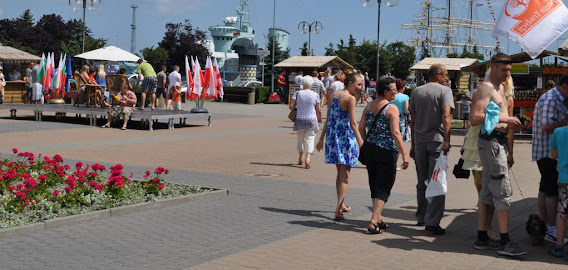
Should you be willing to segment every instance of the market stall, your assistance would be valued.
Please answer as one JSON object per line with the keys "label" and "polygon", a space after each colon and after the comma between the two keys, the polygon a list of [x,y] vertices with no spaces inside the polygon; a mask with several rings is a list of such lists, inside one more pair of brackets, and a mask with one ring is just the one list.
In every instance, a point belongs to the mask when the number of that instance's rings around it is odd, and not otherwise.
{"label": "market stall", "polygon": [[7,81],[6,83],[4,95],[4,103],[23,103],[23,96],[26,90],[24,85],[23,76],[25,76],[25,69],[28,63],[32,61],[39,62],[42,58],[14,48],[9,46],[0,46],[0,65],[2,65],[5,73],[6,78],[8,74],[15,66],[21,74],[20,80],[12,81]]}
{"label": "market stall", "polygon": [[[558,72],[566,72],[568,75],[568,68],[560,67],[543,67],[543,58],[548,56],[561,57],[557,52],[545,50],[535,59],[539,59],[540,65],[525,63],[533,60],[526,52],[510,55],[512,61],[511,74],[515,86],[514,107],[513,114],[521,120],[523,128],[519,134],[528,135],[532,134],[532,129],[534,110],[536,103],[541,95],[548,90],[546,87],[546,81],[551,80],[558,81],[558,74],[564,74]],[[481,61],[469,66],[462,68],[463,71],[470,71],[476,74],[477,82],[471,84],[471,88],[475,88],[483,80],[485,73],[490,67],[489,61]],[[558,63],[555,59],[555,65]]]}

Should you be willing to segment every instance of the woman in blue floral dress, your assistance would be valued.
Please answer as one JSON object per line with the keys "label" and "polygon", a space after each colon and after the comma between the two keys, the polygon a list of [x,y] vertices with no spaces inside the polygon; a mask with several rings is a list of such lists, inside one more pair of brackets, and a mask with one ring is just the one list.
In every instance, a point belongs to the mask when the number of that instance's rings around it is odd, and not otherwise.
{"label": "woman in blue floral dress", "polygon": [[348,186],[348,181],[351,167],[358,164],[358,151],[363,142],[358,127],[355,111],[356,100],[355,95],[357,91],[362,91],[364,84],[364,80],[358,74],[352,73],[348,73],[344,81],[345,89],[333,92],[332,99],[328,99],[328,109],[327,120],[315,149],[319,151],[323,148],[325,138],[325,162],[328,164],[336,164],[337,174],[336,178],[337,200],[337,205],[335,211],[335,220],[341,220],[345,218],[342,212],[350,211],[350,207],[344,204]]}
{"label": "woman in blue floral dress", "polygon": [[369,151],[365,152],[366,167],[368,172],[369,184],[373,208],[371,219],[368,229],[369,234],[378,234],[388,227],[384,222],[382,216],[382,211],[389,197],[395,181],[397,160],[399,151],[403,158],[402,169],[407,169],[410,159],[403,144],[400,125],[400,113],[397,105],[388,103],[393,100],[397,94],[397,89],[394,78],[386,78],[381,80],[377,83],[376,94],[376,99],[369,103],[362,113],[359,129],[360,133],[365,137],[365,141],[369,144]]}

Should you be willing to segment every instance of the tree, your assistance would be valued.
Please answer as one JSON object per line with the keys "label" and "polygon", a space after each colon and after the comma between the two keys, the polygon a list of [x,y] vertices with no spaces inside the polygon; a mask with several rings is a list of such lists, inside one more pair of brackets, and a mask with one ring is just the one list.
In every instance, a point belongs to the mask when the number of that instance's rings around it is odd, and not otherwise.
{"label": "tree", "polygon": [[410,73],[410,68],[415,60],[415,48],[411,46],[405,45],[403,42],[399,41],[398,42],[390,43],[386,49],[392,53],[392,68],[391,72],[393,76],[403,79],[403,80],[407,78]]}
{"label": "tree", "polygon": [[418,59],[422,60],[426,58],[431,57],[431,56],[430,52],[425,43],[427,42],[425,41],[423,41],[421,47],[421,49],[420,58]]}
{"label": "tree", "polygon": [[471,56],[471,58],[475,58],[481,60],[483,60],[485,58],[484,55],[479,52],[477,45],[474,45]]}
{"label": "tree", "polygon": [[458,53],[452,52],[454,53],[450,53],[445,56],[448,58],[460,58],[460,55]]}
{"label": "tree", "polygon": [[167,66],[182,65],[185,61],[185,56],[188,55],[195,56],[204,63],[207,55],[207,49],[202,45],[205,43],[206,33],[198,28],[194,28],[191,24],[189,20],[186,19],[184,23],[166,23],[166,31],[161,42],[158,43],[158,47],[167,51],[169,58],[167,62]]}
{"label": "tree", "polygon": [[26,9],[20,16],[18,19],[19,20],[28,28],[32,28],[34,25],[33,15],[31,14],[30,9]]}
{"label": "tree", "polygon": [[142,49],[142,51],[141,51],[144,59],[153,66],[155,70],[159,70],[161,66],[161,65],[165,65],[168,61],[169,57],[168,51],[163,48],[159,47],[158,47],[154,49],[154,46],[153,46]]}
{"label": "tree", "polygon": [[308,42],[304,42],[304,43],[301,49],[300,48],[301,52],[301,56],[307,56],[308,54]]}
{"label": "tree", "polygon": [[[271,53],[274,57],[274,64],[278,64],[278,63],[287,59],[290,57],[290,49],[282,50],[281,46],[277,39],[275,39],[271,36],[269,36],[267,46],[266,44],[268,50],[272,50],[273,46],[272,42],[274,41],[274,51],[271,51]],[[264,81],[266,85],[271,85],[270,80],[271,80],[273,63],[272,62],[272,56],[269,56],[264,59],[265,64],[264,68],[268,71],[265,72],[266,76],[265,77],[268,82]],[[275,81],[277,77],[276,74],[278,74],[280,70],[275,70]],[[276,81],[275,84],[276,86]]]}
{"label": "tree", "polygon": [[336,52],[335,52],[333,43],[330,42],[328,46],[329,47],[325,47],[325,56],[336,56]]}

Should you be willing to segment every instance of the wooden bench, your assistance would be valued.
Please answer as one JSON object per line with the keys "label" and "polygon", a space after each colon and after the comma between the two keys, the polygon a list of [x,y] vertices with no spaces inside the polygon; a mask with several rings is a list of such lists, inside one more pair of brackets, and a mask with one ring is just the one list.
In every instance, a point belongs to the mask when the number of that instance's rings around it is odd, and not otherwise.
{"label": "wooden bench", "polygon": [[[223,100],[228,101],[233,101],[245,103],[248,103],[250,94],[255,94],[255,90],[254,88],[234,87],[225,87],[224,89],[224,93]],[[254,98],[253,100],[253,105],[254,103]]]}

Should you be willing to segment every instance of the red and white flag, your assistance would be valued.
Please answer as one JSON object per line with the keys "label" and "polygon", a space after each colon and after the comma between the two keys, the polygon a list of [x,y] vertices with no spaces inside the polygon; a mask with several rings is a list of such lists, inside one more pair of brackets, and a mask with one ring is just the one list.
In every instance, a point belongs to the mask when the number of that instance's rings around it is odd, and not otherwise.
{"label": "red and white flag", "polygon": [[217,80],[218,94],[220,98],[223,98],[224,93],[223,88],[223,82],[221,77],[220,70],[218,66],[217,60],[218,59],[214,58],[213,64],[213,68]]}
{"label": "red and white flag", "polygon": [[194,99],[191,99],[191,95],[193,88],[193,80],[190,67],[189,64],[187,54],[185,57],[185,65],[187,85],[187,90],[186,94],[189,96],[190,100],[192,100]]}
{"label": "red and white flag", "polygon": [[193,72],[193,77],[194,85],[193,90],[190,96],[191,101],[192,100],[198,97],[202,91],[203,87],[203,80],[204,82],[203,76],[201,71],[201,67],[197,58],[196,57]]}
{"label": "red and white flag", "polygon": [[521,46],[531,58],[535,58],[568,29],[568,10],[561,0],[507,0],[505,5],[496,23],[493,34],[496,39],[499,36],[505,36]]}
{"label": "red and white flag", "polygon": [[212,97],[217,98],[217,91],[216,87],[217,81],[213,67],[212,62],[210,57],[208,56],[206,61],[205,72],[205,78],[203,86],[202,98],[208,97]]}

